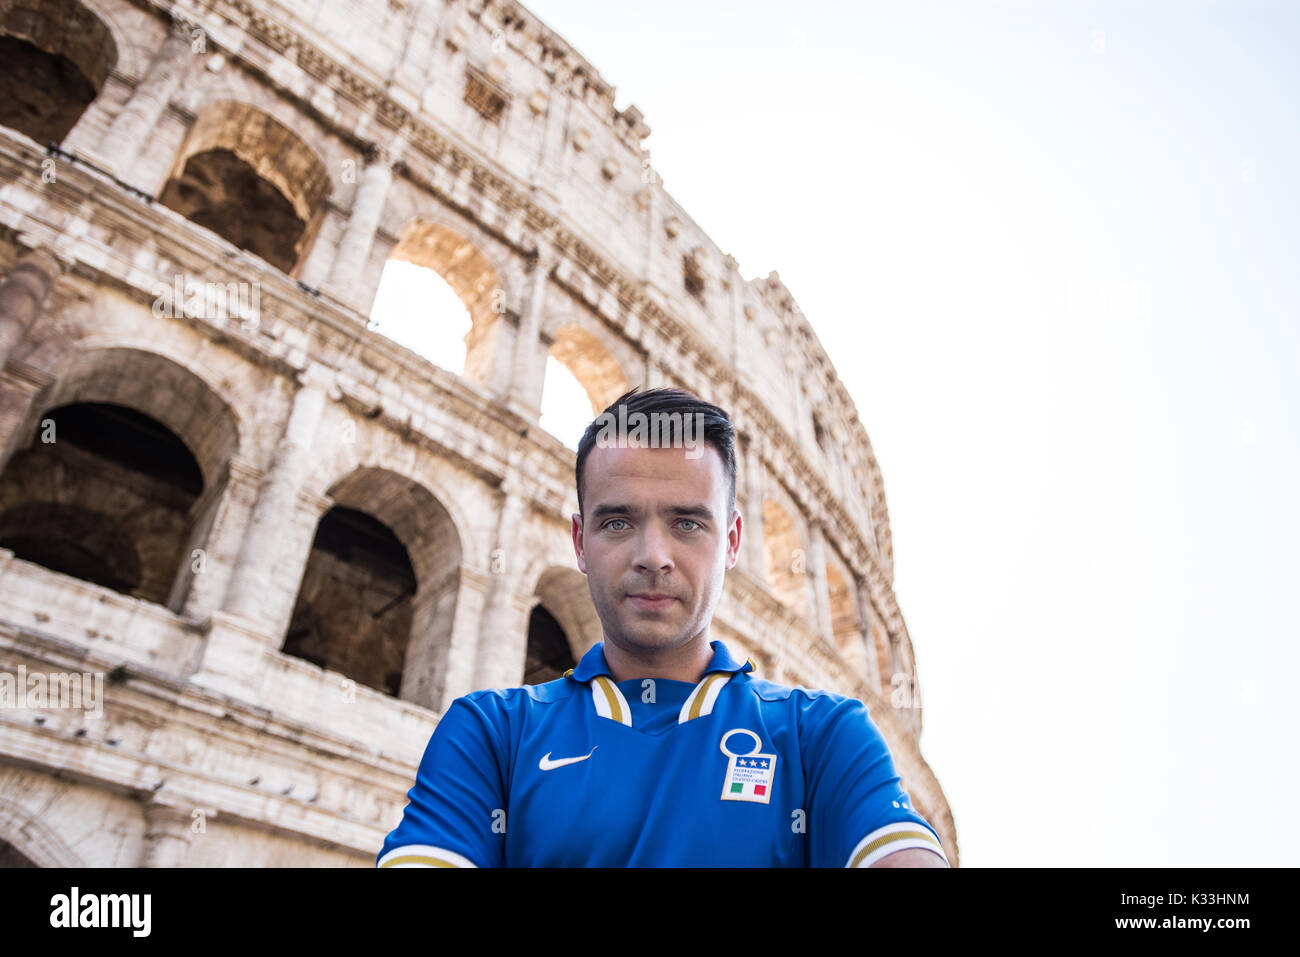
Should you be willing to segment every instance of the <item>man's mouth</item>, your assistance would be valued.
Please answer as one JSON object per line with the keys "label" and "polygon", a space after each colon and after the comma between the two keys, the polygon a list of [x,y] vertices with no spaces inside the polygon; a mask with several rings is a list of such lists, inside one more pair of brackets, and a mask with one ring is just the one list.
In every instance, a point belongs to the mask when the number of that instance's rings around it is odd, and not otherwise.
{"label": "man's mouth", "polygon": [[655,610],[667,607],[673,602],[677,600],[674,596],[657,593],[646,593],[644,594],[629,594],[629,598],[636,607],[647,610]]}

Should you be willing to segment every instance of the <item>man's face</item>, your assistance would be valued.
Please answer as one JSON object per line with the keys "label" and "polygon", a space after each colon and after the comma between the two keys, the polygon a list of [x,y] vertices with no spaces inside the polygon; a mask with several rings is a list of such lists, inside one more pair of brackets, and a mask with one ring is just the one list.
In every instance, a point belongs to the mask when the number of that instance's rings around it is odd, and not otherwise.
{"label": "man's face", "polygon": [[588,577],[590,592],[603,626],[605,639],[630,654],[642,656],[685,646],[707,630],[723,585],[725,571],[736,564],[740,539],[739,513],[727,514],[728,485],[719,453],[712,445],[704,445],[703,454],[689,459],[684,448],[593,447],[584,465],[584,517],[572,516],[574,545],[579,567]]}

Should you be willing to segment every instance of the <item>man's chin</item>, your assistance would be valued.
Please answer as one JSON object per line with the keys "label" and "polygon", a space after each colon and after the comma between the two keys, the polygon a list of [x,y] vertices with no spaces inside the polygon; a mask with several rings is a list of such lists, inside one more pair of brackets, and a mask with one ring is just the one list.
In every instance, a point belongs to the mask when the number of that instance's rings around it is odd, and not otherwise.
{"label": "man's chin", "polygon": [[689,642],[689,635],[685,635],[677,628],[671,628],[665,623],[662,627],[648,626],[643,622],[624,629],[616,643],[633,652],[647,655],[675,649]]}

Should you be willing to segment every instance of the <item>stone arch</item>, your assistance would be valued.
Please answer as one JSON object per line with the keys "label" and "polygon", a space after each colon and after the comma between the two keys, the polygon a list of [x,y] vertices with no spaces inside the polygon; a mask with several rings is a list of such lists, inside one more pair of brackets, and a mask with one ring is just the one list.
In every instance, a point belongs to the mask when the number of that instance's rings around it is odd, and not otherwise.
{"label": "stone arch", "polygon": [[87,864],[62,838],[57,832],[18,803],[0,796],[0,844],[6,843],[37,867],[48,868],[85,868]]}
{"label": "stone arch", "polygon": [[[183,440],[198,461],[205,485],[210,486],[222,477],[228,461],[244,447],[244,424],[227,397],[198,370],[179,357],[126,344],[86,343],[82,349],[65,357],[58,367],[51,369],[57,381],[40,405],[50,408],[74,402],[98,402],[130,407],[159,421]],[[40,409],[35,409],[25,424],[25,432],[32,433],[40,418]]]}
{"label": "stone arch", "polygon": [[299,587],[283,649],[370,687],[410,700],[426,701],[435,671],[442,665],[450,639],[463,562],[461,539],[451,515],[438,498],[421,483],[390,469],[360,466],[330,486],[325,496],[333,505],[321,516]]}
{"label": "stone arch", "polygon": [[78,0],[10,0],[0,8],[0,56],[7,66],[0,76],[0,123],[21,131],[40,143],[62,142],[100,91],[119,58],[117,41],[102,18]]}
{"label": "stone arch", "polygon": [[239,450],[239,427],[233,412],[202,378],[160,355],[131,349],[99,349],[72,355],[46,396],[32,407],[18,444],[0,476],[0,536],[19,556],[59,571],[179,611],[191,585],[189,553],[206,540],[228,477],[228,462]]}
{"label": "stone arch", "polygon": [[[571,540],[566,536],[571,526],[566,518],[554,525],[550,523],[526,526],[520,553],[527,557],[518,579],[518,590],[521,595],[537,596],[544,576],[562,569],[570,570],[582,575],[577,569],[573,554]],[[566,535],[562,538],[554,534],[560,524]]]}
{"label": "stone arch", "polygon": [[795,520],[784,504],[774,498],[766,498],[762,507],[766,580],[773,595],[800,617],[808,618],[811,612],[807,574],[807,550]]}
{"label": "stone arch", "polygon": [[255,254],[290,275],[296,275],[318,231],[332,187],[327,168],[315,150],[292,129],[266,111],[240,100],[211,101],[200,113],[186,137],[158,201],[236,245]]}
{"label": "stone arch", "polygon": [[500,361],[499,350],[512,340],[502,334],[500,323],[510,304],[516,301],[504,278],[506,273],[483,246],[466,237],[463,231],[438,220],[420,218],[409,222],[401,230],[398,241],[389,252],[388,260],[408,263],[430,270],[448,285],[464,305],[471,323],[465,337],[466,353],[463,369],[454,371],[489,390],[493,388],[494,371]]}
{"label": "stone arch", "polygon": [[603,626],[591,598],[586,576],[574,568],[551,566],[541,572],[533,592],[547,612],[561,627],[568,641],[573,660],[578,661],[592,647],[603,639]]}
{"label": "stone arch", "polygon": [[584,325],[574,322],[566,322],[543,332],[552,340],[548,354],[569,369],[585,391],[592,405],[593,416],[600,413],[631,388],[626,372],[605,339]]}
{"label": "stone arch", "polygon": [[423,482],[387,467],[363,466],[333,484],[326,494],[335,505],[344,505],[366,511],[390,527],[409,552],[414,572],[422,581],[432,584],[459,568],[463,560],[462,540],[450,513],[441,500]]}
{"label": "stone arch", "polygon": [[[114,368],[128,368],[139,398],[154,403],[146,410],[189,441],[190,436],[174,419],[193,411],[170,401],[171,395],[156,395],[152,368],[135,369],[136,363],[156,363],[186,371],[213,400],[199,408],[199,418],[214,415],[222,422],[228,417],[234,431],[231,441],[236,448],[250,450],[265,444],[252,430],[266,373],[232,349],[221,347],[184,323],[163,321],[153,312],[175,288],[171,275],[153,285],[154,307],[111,287],[86,283],[78,277],[64,275],[56,281],[46,305],[15,353],[25,362],[57,380],[50,400],[75,401],[72,391],[94,375],[102,376]],[[215,462],[217,473],[224,468],[225,455],[201,455],[196,452],[210,478],[209,464]],[[25,434],[35,425],[37,410],[31,410],[21,431]],[[130,405],[121,399],[104,399]],[[177,398],[188,398],[184,391]]]}
{"label": "stone arch", "polygon": [[138,14],[128,0],[80,0],[105,26],[113,40],[117,54],[117,63],[110,69],[109,80],[114,74],[140,79],[144,76],[166,33],[174,25],[169,21],[165,23],[158,39],[150,40],[140,36],[138,30],[127,26],[125,20],[134,19]]}
{"label": "stone arch", "polygon": [[333,409],[340,418],[322,422],[317,434],[345,429],[354,437],[354,441],[336,442],[333,447],[320,450],[328,457],[307,481],[306,493],[333,500],[332,489],[355,475],[389,473],[398,476],[428,492],[449,520],[459,548],[459,560],[462,565],[478,569],[485,567],[488,559],[483,546],[474,536],[476,507],[480,500],[467,496],[464,484],[475,480],[433,453],[417,452],[386,431],[369,428],[366,418],[341,409],[336,402]]}

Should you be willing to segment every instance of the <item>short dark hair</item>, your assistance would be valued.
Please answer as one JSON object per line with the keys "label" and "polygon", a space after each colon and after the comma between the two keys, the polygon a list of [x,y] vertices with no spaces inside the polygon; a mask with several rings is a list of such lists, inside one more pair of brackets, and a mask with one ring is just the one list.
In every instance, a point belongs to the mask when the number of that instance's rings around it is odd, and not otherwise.
{"label": "short dark hair", "polygon": [[735,430],[728,413],[718,406],[706,402],[682,389],[662,387],[640,391],[639,387],[625,393],[596,418],[586,429],[578,445],[575,471],[580,515],[584,515],[583,507],[585,463],[599,436],[611,421],[627,421],[635,412],[647,416],[653,413],[671,415],[680,414],[679,426],[689,416],[699,416],[700,432],[693,439],[712,446],[719,453],[728,485],[727,512],[723,522],[729,521],[735,506],[736,483]]}

